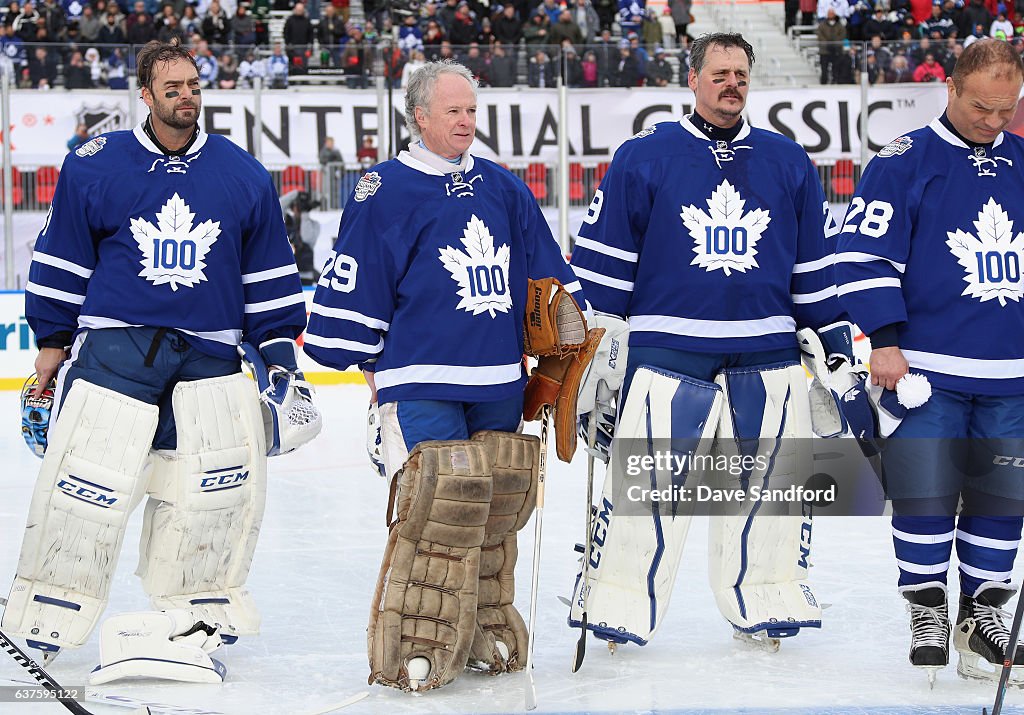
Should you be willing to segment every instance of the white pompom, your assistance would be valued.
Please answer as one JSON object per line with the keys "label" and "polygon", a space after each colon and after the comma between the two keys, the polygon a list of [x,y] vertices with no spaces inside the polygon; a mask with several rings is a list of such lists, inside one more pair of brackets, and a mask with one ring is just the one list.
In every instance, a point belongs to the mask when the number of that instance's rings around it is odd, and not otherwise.
{"label": "white pompom", "polygon": [[921,374],[908,373],[897,382],[896,389],[898,402],[903,406],[910,409],[923,405],[931,397],[932,389],[927,377]]}
{"label": "white pompom", "polygon": [[407,669],[409,676],[410,685],[414,691],[418,689],[419,685],[425,681],[429,675],[431,668],[430,660],[425,657],[420,656],[410,659],[407,665]]}

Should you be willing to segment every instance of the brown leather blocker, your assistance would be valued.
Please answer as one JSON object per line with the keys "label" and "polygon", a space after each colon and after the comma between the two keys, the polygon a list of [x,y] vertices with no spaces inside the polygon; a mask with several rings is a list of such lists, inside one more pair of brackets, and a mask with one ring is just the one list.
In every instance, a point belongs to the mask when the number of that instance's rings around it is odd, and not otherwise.
{"label": "brown leather blocker", "polygon": [[570,350],[578,350],[586,338],[587,324],[582,312],[571,295],[556,278],[529,279],[524,330],[524,352],[531,356],[561,355]]}
{"label": "brown leather blocker", "polygon": [[[539,439],[534,436],[495,431],[482,431],[472,435],[472,440],[482,442],[491,460],[493,492],[480,561],[476,635],[470,653],[468,664],[470,668],[493,674],[518,671],[525,667],[528,638],[528,631],[523,618],[514,605],[515,589],[515,569],[518,553],[516,532],[525,527],[535,509],[539,472]],[[504,645],[504,653],[498,644]]]}
{"label": "brown leather blocker", "polygon": [[481,441],[426,441],[416,446],[398,475],[397,520],[392,523],[372,605],[367,636],[371,682],[411,691],[407,666],[412,657],[424,657],[430,662],[430,673],[418,690],[437,688],[454,680],[464,670],[476,630],[477,596],[481,550],[490,514],[492,494],[491,458]]}
{"label": "brown leather blocker", "polygon": [[605,328],[593,328],[588,331],[587,338],[579,349],[560,356],[553,355],[540,358],[525,388],[524,403],[524,419],[530,421],[539,419],[545,404],[553,406],[556,441],[556,452],[560,460],[570,463],[576,447],[576,408],[580,384],[605,332]]}

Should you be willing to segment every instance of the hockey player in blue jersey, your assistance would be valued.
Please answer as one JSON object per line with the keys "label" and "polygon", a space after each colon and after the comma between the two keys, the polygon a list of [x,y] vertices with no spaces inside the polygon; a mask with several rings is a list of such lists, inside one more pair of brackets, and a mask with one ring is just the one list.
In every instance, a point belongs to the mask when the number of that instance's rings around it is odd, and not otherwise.
{"label": "hockey player in blue jersey", "polygon": [[[882,456],[888,495],[893,504],[892,528],[900,591],[909,604],[912,634],[910,663],[928,669],[929,678],[948,663],[950,624],[947,607],[947,574],[954,542],[959,560],[960,597],[954,637],[960,675],[977,678],[998,677],[1008,636],[1001,609],[1017,590],[1009,583],[1021,533],[1024,493],[1019,466],[1024,452],[1024,314],[1021,266],[1024,261],[1024,213],[1019,209],[1024,191],[1024,139],[1003,131],[1016,111],[1024,73],[1020,57],[1008,43],[985,39],[967,47],[947,81],[948,101],[946,112],[927,126],[891,141],[869,164],[847,211],[836,257],[836,278],[841,304],[871,340],[871,380],[890,389],[909,370],[926,374],[934,389],[926,405],[910,411],[890,440]],[[1018,649],[1015,664],[1024,665],[1024,649]]]}
{"label": "hockey player in blue jersey", "polygon": [[[56,378],[54,421],[30,509],[18,570],[3,617],[3,629],[48,652],[84,644],[104,610],[129,514],[147,494],[138,574],[155,607],[186,610],[192,619],[220,625],[226,638],[258,632],[260,616],[245,585],[263,514],[268,446],[258,392],[240,370],[239,341],[257,344],[265,362],[297,377],[295,340],[305,326],[304,300],[276,193],[268,172],[240,147],[199,127],[201,97],[195,64],[186,47],[152,42],[139,51],[137,69],[142,98],[151,113],[136,129],[100,135],[79,146],[65,160],[50,211],[36,242],[26,290],[26,316],[40,348],[35,364],[41,388]],[[156,652],[151,662],[175,657]]]}
{"label": "hockey player in blue jersey", "polygon": [[[303,349],[318,362],[341,371],[355,364],[363,369],[379,407],[379,438],[382,443],[382,473],[396,481],[398,507],[373,606],[369,632],[371,677],[375,682],[408,690],[438,687],[452,681],[466,665],[493,672],[523,668],[528,634],[513,603],[516,535],[533,513],[539,458],[537,438],[518,434],[524,410],[524,317],[544,317],[552,295],[547,286],[536,291],[527,307],[527,292],[553,277],[584,306],[581,291],[528,187],[508,170],[468,152],[475,136],[476,82],[465,66],[436,61],[417,71],[406,89],[406,121],[412,136],[410,148],[363,175],[345,206],[335,247],[321,273]],[[586,329],[582,317],[563,290],[559,299],[573,323],[578,339]],[[571,386],[574,424],[577,383]]]}
{"label": "hockey player in blue jersey", "polygon": [[[831,274],[833,223],[815,167],[800,147],[785,137],[749,126],[742,118],[754,55],[750,45],[738,34],[714,33],[700,38],[692,45],[689,85],[697,97],[694,114],[646,128],[620,146],[583,222],[571,261],[595,312],[595,324],[608,330],[579,395],[581,416],[597,415],[603,435],[616,437],[584,567],[576,582],[569,623],[585,626],[607,642],[647,644],[665,613],[690,521],[675,502],[634,503],[629,487],[661,484],[662,473],[629,474],[622,464],[657,444],[687,447],[692,456],[735,451],[758,441],[781,448],[769,464],[729,481],[727,474],[704,475],[727,487],[773,486],[806,479],[811,465],[805,439],[811,436],[810,413],[796,333],[800,327],[821,329],[823,342],[836,359],[851,359],[850,325],[841,322]],[[781,639],[820,625],[820,608],[805,577],[810,543],[810,515],[794,504],[788,508],[749,503],[741,512],[712,518],[709,561],[711,584],[720,610],[739,637],[774,651]],[[693,488],[698,474],[672,473],[672,485]]]}

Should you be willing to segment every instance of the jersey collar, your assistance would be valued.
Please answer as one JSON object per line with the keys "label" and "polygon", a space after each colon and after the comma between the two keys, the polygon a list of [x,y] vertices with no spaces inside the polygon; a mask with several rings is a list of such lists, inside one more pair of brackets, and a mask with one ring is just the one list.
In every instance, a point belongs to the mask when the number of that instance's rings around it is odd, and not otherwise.
{"label": "jersey collar", "polygon": [[[166,156],[152,141],[146,134],[143,127],[145,119],[133,128],[133,135],[146,151],[161,156]],[[197,153],[205,144],[209,136],[200,126],[195,140],[193,144],[183,156],[189,156]]]}
{"label": "jersey collar", "polygon": [[475,162],[473,157],[468,151],[464,154],[463,161],[457,164],[449,163],[412,143],[410,149],[399,153],[397,160],[412,169],[428,175],[443,176],[457,172],[467,173],[472,170]]}
{"label": "jersey collar", "polygon": [[[683,117],[679,122],[682,128],[697,138],[707,141],[711,141],[711,139],[693,123],[692,119],[693,115],[691,114]],[[745,121],[738,134],[734,137],[733,142],[746,138],[750,133],[750,124]]]}
{"label": "jersey collar", "polygon": [[[959,148],[970,149],[968,145],[944,126],[938,116],[929,123],[928,127],[938,135],[941,139],[950,144]],[[1000,132],[992,143],[993,148],[998,147],[1003,141],[1004,137],[1004,133]]]}

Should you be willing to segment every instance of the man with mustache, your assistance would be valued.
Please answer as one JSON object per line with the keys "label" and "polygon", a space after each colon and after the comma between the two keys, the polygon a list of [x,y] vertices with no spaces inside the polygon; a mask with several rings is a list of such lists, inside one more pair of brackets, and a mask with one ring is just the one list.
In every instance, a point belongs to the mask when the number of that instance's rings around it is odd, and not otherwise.
{"label": "man with mustache", "polygon": [[831,286],[830,238],[836,230],[816,169],[801,148],[788,138],[749,126],[742,118],[755,55],[740,34],[713,33],[692,43],[688,81],[696,100],[694,114],[646,128],[620,146],[583,222],[571,263],[594,310],[596,324],[607,331],[581,391],[578,406],[587,428],[596,415],[600,443],[611,444],[611,459],[582,572],[578,578],[569,622],[584,626],[609,644],[648,643],[666,609],[692,512],[684,492],[669,493],[673,500],[649,499],[630,487],[693,487],[709,460],[690,459],[682,470],[622,468],[662,448],[687,457],[763,457],[739,470],[707,474],[712,485],[748,494],[743,506],[711,520],[710,576],[718,607],[739,637],[774,650],[780,639],[820,625],[821,610],[806,580],[811,518],[797,505],[752,503],[749,495],[792,481],[801,484],[810,475],[810,455],[802,452],[811,433],[807,392],[796,329],[818,329],[829,354],[851,360],[852,339]]}
{"label": "man with mustache", "polygon": [[[202,102],[197,67],[185,46],[152,41],[138,53],[137,75],[149,116],[133,130],[102,134],[78,146],[65,160],[46,222],[36,241],[26,292],[25,314],[38,342],[36,398],[54,378],[52,428],[44,436],[45,454],[30,509],[17,575],[3,618],[3,628],[52,657],[60,648],[84,645],[105,607],[128,516],[147,493],[138,575],[156,608],[185,610],[188,623],[219,624],[225,641],[258,632],[260,616],[245,584],[262,518],[268,453],[287,450],[287,443],[270,444],[254,383],[241,373],[239,342],[251,344],[267,364],[281,368],[274,388],[293,394],[298,373],[295,341],[307,322],[300,282],[271,176],[254,158],[224,137],[208,134],[197,124]],[[158,651],[119,667],[122,675],[166,676],[173,658]],[[190,672],[203,680],[222,680],[224,672],[211,663]]]}

